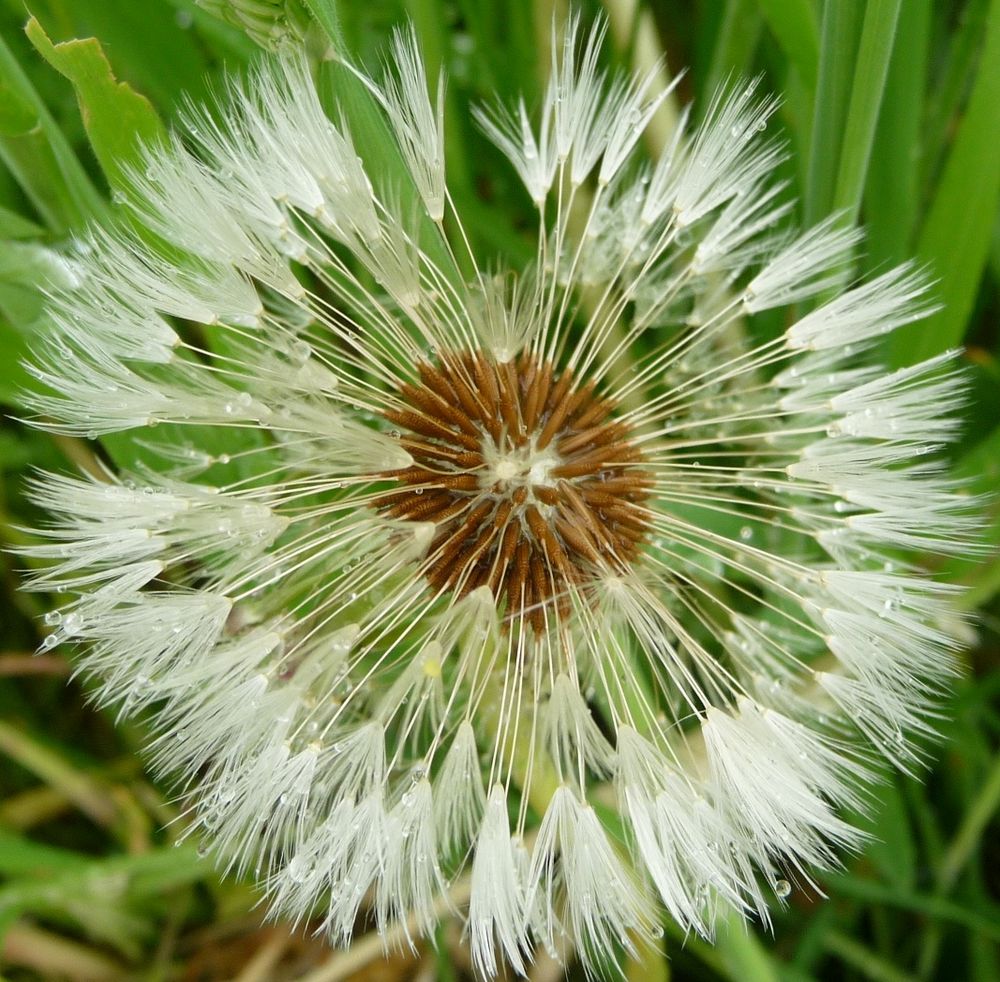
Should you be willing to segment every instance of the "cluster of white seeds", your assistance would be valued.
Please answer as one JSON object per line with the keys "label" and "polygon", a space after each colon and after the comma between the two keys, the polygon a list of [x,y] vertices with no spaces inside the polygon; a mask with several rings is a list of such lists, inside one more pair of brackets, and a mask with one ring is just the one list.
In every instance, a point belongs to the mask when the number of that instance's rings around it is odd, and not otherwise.
{"label": "cluster of white seeds", "polygon": [[[232,90],[223,114],[191,110],[185,130],[149,152],[125,204],[131,220],[93,233],[69,261],[75,283],[51,297],[52,332],[36,359],[38,425],[84,437],[131,431],[155,465],[100,479],[39,476],[31,492],[53,517],[28,555],[52,562],[32,583],[64,598],[43,648],[71,639],[102,703],[154,718],[153,764],[191,792],[189,822],[226,869],[256,872],[278,914],[313,922],[345,944],[366,915],[430,932],[456,877],[469,876],[468,935],[478,970],[495,973],[498,955],[522,972],[536,945],[568,941],[591,963],[659,928],[658,902],[685,928],[710,937],[721,906],[766,917],[769,900],[860,841],[839,810],[861,805],[872,757],[910,767],[954,663],[949,592],[906,558],[970,547],[968,509],[933,453],[952,436],[963,393],[949,355],[889,374],[868,359],[882,335],[929,312],[922,277],[908,265],[861,284],[845,282],[860,237],[830,221],[789,238],[772,174],[782,151],[764,132],[776,104],[748,87],[721,92],[693,133],[683,126],[652,164],[638,162],[637,143],[666,92],[600,68],[601,29],[584,38],[574,20],[553,52],[552,77],[539,113],[494,108],[479,114],[486,132],[518,172],[538,212],[537,254],[526,270],[496,272],[471,252],[445,182],[441,79],[432,97],[413,35],[396,37],[386,79],[354,73],[389,127],[408,178],[388,181],[334,105],[322,105],[304,57],[268,59]],[[563,402],[542,400],[546,364],[583,391],[555,451],[536,451]],[[746,318],[781,306],[788,328],[768,341],[752,342]],[[607,823],[595,801],[617,803],[624,833]]]}

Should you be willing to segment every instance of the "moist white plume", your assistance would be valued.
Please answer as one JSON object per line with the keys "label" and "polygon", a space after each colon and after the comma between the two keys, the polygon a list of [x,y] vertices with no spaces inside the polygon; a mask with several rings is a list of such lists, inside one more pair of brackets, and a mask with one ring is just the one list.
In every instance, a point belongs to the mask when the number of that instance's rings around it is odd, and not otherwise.
{"label": "moist white plume", "polygon": [[[924,275],[908,263],[846,288],[861,237],[837,215],[799,234],[784,231],[792,206],[774,172],[785,151],[765,133],[777,104],[753,82],[724,85],[696,126],[685,109],[654,161],[638,160],[654,114],[672,94],[659,66],[639,77],[605,69],[603,21],[588,31],[574,14],[552,47],[550,79],[536,114],[523,102],[475,113],[537,205],[537,248],[522,267],[479,255],[445,184],[445,77],[429,82],[412,28],[397,32],[382,73],[349,64],[351,101],[316,86],[308,54],[288,49],[226,83],[223,108],[186,106],[179,131],[143,152],[117,224],[85,233],[45,286],[50,318],[33,360],[35,426],[91,440],[131,429],[135,459],[128,471],[32,477],[29,495],[50,516],[21,553],[31,588],[57,596],[42,649],[72,642],[98,702],[149,720],[153,770],[182,789],[187,826],[222,868],[252,875],[264,886],[272,916],[313,923],[335,944],[349,944],[361,922],[410,944],[467,901],[466,929],[477,974],[528,973],[536,948],[569,943],[591,973],[659,928],[653,897],[683,929],[709,938],[729,910],[766,921],[784,875],[803,882],[863,842],[845,816],[862,808],[878,757],[913,772],[928,752],[943,690],[957,669],[955,593],[920,568],[923,561],[979,549],[976,504],[948,474],[940,451],[955,438],[966,389],[953,352],[891,372],[870,360],[883,336],[935,309]],[[614,431],[623,460],[566,467],[555,408],[537,413],[520,488],[538,510],[534,523],[502,517],[504,475],[522,466],[508,445],[512,397],[494,415],[478,413],[498,378],[517,394],[540,365],[538,389],[577,405],[584,447]],[[358,108],[396,142],[407,181],[384,175],[355,119]],[[789,328],[763,341],[751,315],[778,308]],[[494,585],[504,562],[519,576],[523,608]],[[616,545],[597,548],[607,522],[629,530]],[[497,508],[481,528],[469,493]],[[451,564],[466,571],[456,590],[439,586]],[[429,451],[438,462],[429,480],[414,461]],[[557,568],[564,586],[547,596],[545,578]],[[469,354],[498,369],[480,378]],[[434,372],[452,364],[454,389]]]}

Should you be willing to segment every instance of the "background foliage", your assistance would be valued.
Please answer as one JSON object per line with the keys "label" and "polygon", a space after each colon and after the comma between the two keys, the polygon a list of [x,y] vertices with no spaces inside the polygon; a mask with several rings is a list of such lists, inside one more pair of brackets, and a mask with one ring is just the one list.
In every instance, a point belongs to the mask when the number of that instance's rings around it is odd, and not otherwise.
{"label": "background foliage", "polygon": [[[240,72],[264,47],[301,36],[319,56],[342,47],[374,67],[394,24],[414,19],[430,64],[448,68],[447,162],[453,193],[483,257],[502,252],[515,261],[530,254],[531,203],[469,119],[468,104],[489,97],[539,96],[551,23],[566,11],[551,0],[204,0],[29,0],[0,0],[0,400],[11,415],[0,422],[0,536],[8,547],[25,540],[20,527],[38,522],[21,495],[32,468],[76,469],[135,457],[129,441],[77,441],[34,432],[17,422],[19,391],[30,382],[19,361],[46,328],[37,287],[71,275],[63,257],[79,247],[78,233],[115,210],[116,191],[138,145],[174,121],[185,100],[207,98],[224,72]],[[764,88],[783,95],[780,125],[792,152],[784,176],[801,201],[797,221],[814,221],[835,208],[860,219],[869,231],[858,272],[871,272],[915,254],[934,271],[942,312],[891,339],[884,358],[896,366],[960,345],[974,385],[954,468],[979,493],[1000,487],[1000,220],[1000,0],[606,0],[614,53],[620,63],[646,67],[661,53],[672,72],[689,65],[678,98],[704,108],[713,89],[730,77],[762,74]],[[141,730],[92,711],[62,654],[31,655],[45,632],[46,598],[15,592],[18,559],[0,558],[4,608],[0,661],[0,963],[4,979],[235,979],[463,978],[469,970],[456,923],[442,922],[436,947],[384,955],[377,939],[363,936],[349,952],[330,952],[306,933],[263,923],[250,886],[218,881],[191,844],[175,845],[184,827],[168,789],[151,786],[143,774]],[[874,843],[843,871],[793,893],[770,933],[724,927],[716,948],[667,932],[662,950],[643,952],[623,967],[631,980],[965,980],[995,982],[1000,976],[1000,839],[1000,708],[1000,550],[984,558],[955,561],[945,574],[970,586],[965,604],[980,611],[970,634],[966,676],[957,687],[925,782],[887,775],[865,820]],[[349,103],[352,96],[329,67],[321,73],[331,98]],[[543,957],[534,970],[538,980],[578,974]],[[1000,515],[994,500],[985,515],[992,544],[1000,543]],[[363,151],[378,165],[381,134],[371,128]],[[592,17],[601,4],[579,4]]]}

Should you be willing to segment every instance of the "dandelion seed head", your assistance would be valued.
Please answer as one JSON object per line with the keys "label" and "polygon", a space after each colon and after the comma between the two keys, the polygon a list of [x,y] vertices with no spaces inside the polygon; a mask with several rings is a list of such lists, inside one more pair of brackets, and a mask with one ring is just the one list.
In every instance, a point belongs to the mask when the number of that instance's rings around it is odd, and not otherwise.
{"label": "dandelion seed head", "polygon": [[[313,923],[336,944],[348,943],[362,917],[384,932],[401,920],[407,938],[429,932],[459,894],[476,969],[526,971],[535,950],[569,943],[595,972],[616,949],[657,934],[660,905],[684,928],[710,939],[724,909],[755,917],[865,840],[844,815],[863,806],[874,757],[914,771],[936,722],[936,695],[955,673],[954,590],[921,571],[916,557],[977,548],[971,505],[938,460],[965,396],[952,354],[890,373],[875,363],[877,341],[933,309],[922,274],[908,264],[865,283],[847,282],[860,234],[832,219],[801,232],[785,231],[791,207],[771,177],[782,152],[765,134],[775,103],[752,84],[721,89],[696,129],[686,113],[655,162],[640,164],[638,143],[662,99],[654,73],[635,79],[601,69],[602,25],[586,34],[574,16],[553,48],[551,81],[537,113],[492,106],[476,115],[536,204],[537,252],[521,269],[484,265],[446,188],[442,78],[431,90],[412,30],[396,34],[385,75],[345,66],[384,118],[410,180],[405,189],[368,161],[348,114],[320,98],[307,59],[288,46],[231,87],[221,112],[189,108],[186,131],[149,150],[123,203],[129,221],[89,234],[49,298],[52,325],[34,364],[36,425],[89,438],[131,430],[137,452],[131,464],[93,476],[38,475],[29,492],[50,517],[24,553],[34,561],[28,587],[60,596],[41,648],[72,642],[100,704],[153,720],[152,768],[183,787],[187,827],[224,870],[256,874],[275,915]],[[790,313],[782,334],[760,338],[748,316],[780,307]],[[622,822],[608,822],[596,802],[616,804]]]}

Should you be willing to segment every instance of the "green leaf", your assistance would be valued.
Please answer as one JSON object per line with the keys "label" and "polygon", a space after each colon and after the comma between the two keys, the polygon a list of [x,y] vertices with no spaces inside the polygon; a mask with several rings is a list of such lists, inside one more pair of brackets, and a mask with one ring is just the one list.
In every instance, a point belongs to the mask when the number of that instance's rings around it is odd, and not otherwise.
{"label": "green leaf", "polygon": [[[185,97],[199,99],[209,94],[209,73],[211,61],[193,17],[178,3],[181,13],[170,0],[140,3],[135,0],[74,0],[70,3],[61,3],[56,0],[32,0],[31,10],[50,34],[68,38],[96,37],[112,58],[116,73],[147,94],[166,116]],[[226,51],[227,70],[233,68],[232,49]]]}
{"label": "green leaf", "polygon": [[51,286],[67,287],[75,282],[73,274],[66,260],[58,253],[38,243],[9,241],[0,243],[0,282],[11,284],[20,284],[37,292],[40,287]]}
{"label": "green leaf", "polygon": [[0,35],[0,156],[38,214],[51,230],[61,233],[84,224],[103,213],[105,204],[66,139],[9,48]]}
{"label": "green leaf", "polygon": [[937,281],[936,294],[943,307],[927,321],[896,331],[889,345],[894,364],[910,364],[937,354],[959,343],[965,334],[982,274],[987,262],[1000,194],[1000,7],[1000,0],[991,0],[986,33],[975,84],[919,239],[917,254],[926,262]]}
{"label": "green leaf", "polygon": [[[974,799],[965,815],[960,828],[946,850],[939,867],[937,877],[939,887],[946,892],[952,888],[972,855],[980,846],[991,821],[1000,808],[1000,754],[997,754]],[[1000,940],[1000,927],[997,927],[997,936]]]}
{"label": "green leaf", "polygon": [[143,146],[156,141],[166,132],[150,102],[125,83],[117,81],[99,41],[95,38],[79,39],[53,44],[35,18],[31,18],[25,28],[28,38],[43,57],[72,83],[77,95],[81,113],[91,145],[111,186],[125,187],[127,170],[140,160]]}
{"label": "green leaf", "polygon": [[859,210],[891,56],[901,0],[870,0],[866,6],[849,106],[847,114],[833,205],[834,211],[843,211],[849,222],[856,220]]}

